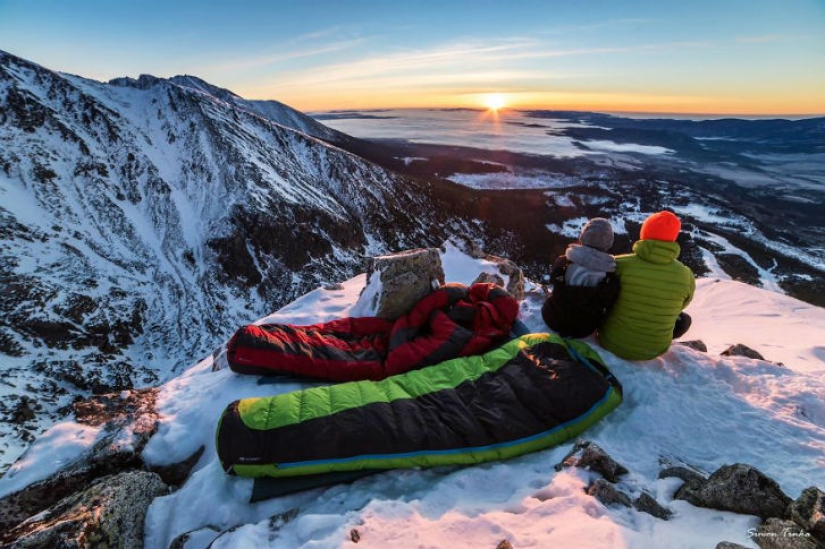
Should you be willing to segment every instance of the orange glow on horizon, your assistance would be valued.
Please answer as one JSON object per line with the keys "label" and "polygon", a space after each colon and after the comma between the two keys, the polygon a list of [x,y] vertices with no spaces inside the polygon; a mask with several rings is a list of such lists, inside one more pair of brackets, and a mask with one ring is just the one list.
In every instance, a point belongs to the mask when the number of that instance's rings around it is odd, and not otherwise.
{"label": "orange glow on horizon", "polygon": [[582,111],[675,114],[715,116],[751,115],[756,116],[825,116],[825,97],[795,96],[791,90],[786,94],[757,94],[710,96],[695,94],[676,95],[629,93],[523,92],[469,93],[456,90],[446,90],[439,93],[418,93],[410,90],[385,92],[381,94],[364,90],[353,90],[353,93],[330,96],[324,93],[274,97],[277,91],[257,89],[243,96],[252,99],[274,99],[304,112],[335,110],[364,110],[377,109],[456,108],[481,109],[493,112],[505,109],[520,110],[578,110]]}

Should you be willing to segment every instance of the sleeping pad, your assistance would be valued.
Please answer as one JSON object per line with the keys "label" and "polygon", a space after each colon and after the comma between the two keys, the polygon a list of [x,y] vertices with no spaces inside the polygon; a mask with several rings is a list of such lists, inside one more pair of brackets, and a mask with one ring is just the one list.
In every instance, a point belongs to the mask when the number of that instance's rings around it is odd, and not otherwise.
{"label": "sleeping pad", "polygon": [[554,334],[527,334],[485,354],[454,359],[378,381],[363,380],[301,390],[271,397],[243,399],[228,405],[220,419],[216,435],[216,449],[225,472],[247,477],[290,477],[338,472],[472,464],[509,458],[547,448],[574,438],[617,407],[622,401],[622,386],[606,367],[597,353],[582,341],[564,339]]}

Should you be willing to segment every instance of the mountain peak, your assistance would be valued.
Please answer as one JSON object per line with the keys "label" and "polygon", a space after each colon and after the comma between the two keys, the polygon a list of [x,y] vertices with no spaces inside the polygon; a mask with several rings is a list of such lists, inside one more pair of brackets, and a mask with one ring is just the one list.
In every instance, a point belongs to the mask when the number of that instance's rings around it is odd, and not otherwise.
{"label": "mountain peak", "polygon": [[240,96],[227,89],[219,87],[209,83],[202,79],[191,75],[178,75],[169,79],[169,82],[181,86],[197,90],[224,100],[244,100]]}

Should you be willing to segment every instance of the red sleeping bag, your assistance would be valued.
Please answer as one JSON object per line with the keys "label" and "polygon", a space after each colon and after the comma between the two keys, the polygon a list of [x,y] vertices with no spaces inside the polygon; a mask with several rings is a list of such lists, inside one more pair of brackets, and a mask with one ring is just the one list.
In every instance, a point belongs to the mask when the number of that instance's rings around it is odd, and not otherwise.
{"label": "red sleeping bag", "polygon": [[518,302],[502,288],[490,283],[479,283],[468,286],[452,283],[443,285],[417,303],[410,312],[394,321],[371,317],[345,318],[308,326],[276,324],[246,326],[237,331],[229,341],[227,357],[231,370],[246,374],[288,374],[336,381],[377,380],[413,369],[435,364],[452,358],[483,353],[508,338],[519,309]]}

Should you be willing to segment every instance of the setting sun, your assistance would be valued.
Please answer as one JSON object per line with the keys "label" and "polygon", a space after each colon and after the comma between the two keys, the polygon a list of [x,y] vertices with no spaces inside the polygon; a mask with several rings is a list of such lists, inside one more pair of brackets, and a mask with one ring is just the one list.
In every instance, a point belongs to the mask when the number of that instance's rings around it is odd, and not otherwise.
{"label": "setting sun", "polygon": [[505,98],[502,94],[488,94],[483,97],[484,104],[489,110],[496,111],[504,107],[506,103]]}

